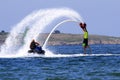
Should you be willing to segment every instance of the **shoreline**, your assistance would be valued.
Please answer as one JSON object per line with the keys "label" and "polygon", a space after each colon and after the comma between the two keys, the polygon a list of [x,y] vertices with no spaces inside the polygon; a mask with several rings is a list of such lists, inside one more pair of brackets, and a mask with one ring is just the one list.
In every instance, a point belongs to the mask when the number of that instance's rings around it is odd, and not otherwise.
{"label": "shoreline", "polygon": [[[83,38],[83,34],[68,34],[60,33],[58,34],[52,34],[51,37],[50,37],[48,42],[47,45],[81,45],[82,43]],[[103,35],[89,35],[89,44],[120,44],[120,37],[105,36]],[[43,33],[38,35],[41,36],[36,40],[40,43],[43,44],[48,35],[48,33]],[[0,34],[0,44],[3,44],[8,35],[8,33],[6,34]],[[20,36],[22,41],[22,36],[21,35],[20,34],[19,38]]]}

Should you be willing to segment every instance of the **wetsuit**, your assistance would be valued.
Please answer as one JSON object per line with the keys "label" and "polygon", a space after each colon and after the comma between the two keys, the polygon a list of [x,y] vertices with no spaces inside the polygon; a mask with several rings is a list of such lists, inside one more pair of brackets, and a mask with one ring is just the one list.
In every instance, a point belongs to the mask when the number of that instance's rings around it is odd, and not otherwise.
{"label": "wetsuit", "polygon": [[84,39],[82,45],[82,46],[86,48],[88,45],[88,32],[86,30],[84,33]]}

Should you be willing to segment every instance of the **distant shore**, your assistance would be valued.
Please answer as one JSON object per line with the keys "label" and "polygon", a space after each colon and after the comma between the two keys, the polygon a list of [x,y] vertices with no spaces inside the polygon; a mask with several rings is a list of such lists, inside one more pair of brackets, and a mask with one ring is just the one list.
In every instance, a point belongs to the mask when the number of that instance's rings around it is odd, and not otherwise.
{"label": "distant shore", "polygon": [[[48,42],[49,45],[75,45],[73,44],[77,45],[82,44],[83,40],[83,34],[66,34],[60,33],[62,34],[52,34]],[[105,36],[101,35],[89,35],[89,44],[120,44],[120,37]],[[45,34],[44,33],[43,38],[47,35],[49,34]]]}
{"label": "distant shore", "polygon": [[[50,37],[48,42],[47,45],[78,45],[82,43],[83,39],[83,34],[68,34],[60,33],[58,34],[52,34],[51,37]],[[120,37],[105,36],[99,35],[89,35],[89,44],[120,44]],[[40,43],[44,43],[44,42],[48,35],[48,33],[43,33],[45,34],[40,34],[38,40]],[[0,44],[3,44],[8,35],[8,33],[0,33]]]}

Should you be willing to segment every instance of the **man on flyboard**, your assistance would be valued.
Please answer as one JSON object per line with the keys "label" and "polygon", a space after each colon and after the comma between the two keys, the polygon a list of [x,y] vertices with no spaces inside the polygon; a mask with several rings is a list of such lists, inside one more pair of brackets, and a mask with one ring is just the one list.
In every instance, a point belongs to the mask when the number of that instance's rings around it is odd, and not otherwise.
{"label": "man on flyboard", "polygon": [[84,49],[84,54],[86,54],[86,48],[90,48],[90,52],[91,50],[91,49],[89,45],[88,44],[88,32],[86,28],[86,23],[81,23],[79,24],[82,29],[84,32],[83,39],[84,37],[82,45]]}

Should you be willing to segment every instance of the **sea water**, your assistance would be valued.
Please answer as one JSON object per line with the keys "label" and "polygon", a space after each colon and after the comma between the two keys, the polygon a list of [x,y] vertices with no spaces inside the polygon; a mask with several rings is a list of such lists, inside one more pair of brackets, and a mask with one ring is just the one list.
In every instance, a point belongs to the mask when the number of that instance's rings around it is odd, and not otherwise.
{"label": "sea water", "polygon": [[[92,54],[105,54],[101,56],[80,56],[54,57],[30,57],[12,58],[0,58],[0,80],[120,80],[120,56],[118,55],[111,55],[103,56],[106,54],[120,54],[120,45],[105,45],[101,44],[103,45],[90,45],[92,49]],[[65,45],[63,46],[47,46],[46,48],[53,52],[55,54],[67,55],[67,54],[71,55],[76,54],[83,53],[83,49],[82,49],[81,45]],[[90,54],[88,49],[86,53]]]}

